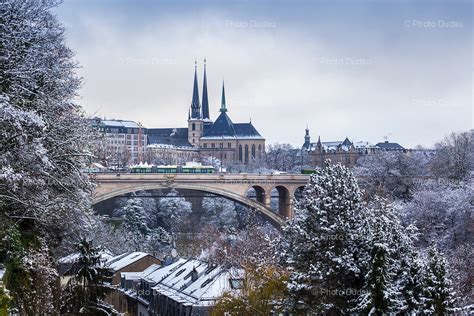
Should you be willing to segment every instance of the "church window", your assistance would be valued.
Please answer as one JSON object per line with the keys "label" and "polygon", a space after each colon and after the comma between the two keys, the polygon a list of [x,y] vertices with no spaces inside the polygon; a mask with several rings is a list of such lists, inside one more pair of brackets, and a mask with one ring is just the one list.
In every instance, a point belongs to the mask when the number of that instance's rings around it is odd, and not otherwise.
{"label": "church window", "polygon": [[255,159],[256,155],[256,149],[255,144],[252,144],[251,151],[251,158],[254,159]]}
{"label": "church window", "polygon": [[248,163],[249,161],[249,148],[247,144],[245,146],[245,163]]}
{"label": "church window", "polygon": [[196,128],[195,123],[192,123],[192,130],[194,131]]}
{"label": "church window", "polygon": [[239,161],[242,162],[243,161],[242,152],[242,145],[239,145]]}

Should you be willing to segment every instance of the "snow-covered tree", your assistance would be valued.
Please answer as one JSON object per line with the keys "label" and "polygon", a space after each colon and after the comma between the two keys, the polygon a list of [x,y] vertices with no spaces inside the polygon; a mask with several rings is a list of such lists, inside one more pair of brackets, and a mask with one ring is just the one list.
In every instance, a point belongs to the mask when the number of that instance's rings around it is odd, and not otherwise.
{"label": "snow-covered tree", "polygon": [[209,166],[211,166],[218,170],[221,168],[221,161],[220,159],[213,156],[205,156],[201,158],[201,161],[202,165]]}
{"label": "snow-covered tree", "polygon": [[140,250],[144,246],[144,242],[150,232],[150,228],[148,226],[148,222],[149,218],[143,206],[141,198],[130,198],[127,203],[121,210],[122,226],[122,230],[126,235],[128,239],[132,242],[134,246],[136,251]]}
{"label": "snow-covered tree", "polygon": [[398,311],[406,314],[417,314],[421,312],[422,303],[421,301],[421,297],[423,289],[423,261],[414,245],[417,234],[417,229],[412,225],[410,225],[404,229],[404,232],[395,248],[396,252],[395,254],[398,261],[398,269],[395,282],[398,289],[397,308]]}
{"label": "snow-covered tree", "polygon": [[378,315],[396,311],[398,307],[397,297],[399,296],[398,282],[396,282],[396,275],[399,269],[400,256],[401,240],[403,237],[398,218],[394,208],[383,199],[376,198],[368,210],[369,218],[369,230],[366,236],[370,249],[370,256],[367,266],[367,272],[364,278],[364,285],[359,296],[356,301],[357,305],[353,311],[365,314],[376,314]]}
{"label": "snow-covered tree", "polygon": [[213,224],[220,228],[232,226],[237,226],[237,215],[235,206],[234,202],[228,199],[219,197],[204,197],[203,199],[202,206],[204,213],[201,220],[206,222],[206,224]]}
{"label": "snow-covered tree", "polygon": [[474,275],[474,265],[471,263],[474,262],[474,249],[470,243],[459,247],[450,254],[448,260],[453,276],[452,280],[454,289],[457,295],[457,299],[456,302],[459,307],[463,307],[471,305],[471,309],[474,309],[474,305],[472,305],[474,301],[474,291],[472,291],[472,279]]}
{"label": "snow-covered tree", "polygon": [[156,207],[154,199],[149,198],[135,197],[131,196],[123,206],[114,212],[114,214],[122,219],[122,224],[120,229],[115,235],[121,235],[129,243],[133,245],[133,249],[128,249],[128,251],[132,250],[139,251],[149,251],[155,253],[168,247],[171,243],[171,237],[167,231],[162,227],[156,224],[153,215],[156,211]]}
{"label": "snow-covered tree", "polygon": [[361,193],[356,182],[349,169],[340,165],[332,165],[327,161],[324,167],[311,176],[310,181],[304,190],[303,197],[295,204],[295,216],[284,229],[282,240],[282,258],[291,272],[288,284],[290,293],[296,305],[300,305],[304,309],[319,313],[333,312],[346,313],[350,307],[349,303],[361,287],[364,274],[362,270],[368,261],[367,254],[367,244],[365,238],[368,223],[366,211],[361,201]]}
{"label": "snow-covered tree", "polygon": [[447,181],[443,182],[435,181],[426,181],[421,185],[419,185],[414,193],[412,201],[403,205],[404,221],[408,223],[412,223],[418,227],[419,233],[419,245],[426,247],[434,242],[444,252],[449,252],[464,244],[472,244],[474,241],[474,227],[472,224],[473,211],[472,202],[472,197],[474,194],[474,179],[463,182],[455,182]]}
{"label": "snow-covered tree", "polygon": [[464,180],[472,176],[474,169],[474,130],[470,130],[462,133],[453,133],[445,137],[444,140],[436,144],[436,153],[431,168],[434,174],[439,177],[455,180]]}
{"label": "snow-covered tree", "polygon": [[297,170],[297,167],[304,166],[307,162],[307,157],[306,152],[302,154],[302,150],[293,148],[290,144],[283,144],[275,143],[277,144],[272,144],[267,147],[267,151],[265,155],[265,159],[266,167],[273,170],[277,170],[282,171],[289,172],[293,170]]}
{"label": "snow-covered tree", "polygon": [[423,312],[427,314],[444,315],[452,313],[455,300],[455,294],[453,290],[447,266],[447,262],[442,253],[440,253],[436,247],[433,246],[428,249],[428,255],[424,271],[424,292],[422,296],[423,308]]}
{"label": "snow-covered tree", "polygon": [[190,215],[192,211],[191,203],[187,201],[184,197],[180,196],[176,190],[172,189],[166,196],[165,198],[160,198],[157,204],[158,212],[157,216],[167,231],[174,232],[178,230],[179,225],[181,225],[186,218],[186,216]]}
{"label": "snow-covered tree", "polygon": [[103,308],[101,301],[109,291],[106,283],[111,275],[111,271],[102,265],[101,260],[101,249],[92,245],[92,242],[83,239],[77,246],[80,256],[73,266],[71,270],[74,274],[68,282],[67,287],[63,295],[61,313],[72,314],[80,314],[103,315],[100,312]]}
{"label": "snow-covered tree", "polygon": [[90,194],[92,187],[87,177],[80,171],[89,157],[90,128],[81,108],[73,102],[81,80],[75,75],[76,64],[73,60],[73,52],[64,45],[64,30],[51,11],[57,1],[44,1],[2,1],[0,15],[2,34],[0,38],[0,47],[2,58],[0,65],[1,77],[0,112],[0,200],[1,216],[5,218],[26,218],[33,221],[35,230],[46,236],[46,242],[58,243],[62,240],[67,241],[76,234],[69,233],[86,223],[83,214],[88,211],[90,204]]}
{"label": "snow-covered tree", "polygon": [[358,159],[357,164],[354,168],[354,174],[358,180],[361,186],[369,196],[380,195],[388,198],[403,199],[407,200],[411,198],[416,183],[416,177],[428,175],[428,164],[430,160],[430,156],[424,152],[414,152],[409,154],[401,152],[381,152],[379,153],[367,155]]}

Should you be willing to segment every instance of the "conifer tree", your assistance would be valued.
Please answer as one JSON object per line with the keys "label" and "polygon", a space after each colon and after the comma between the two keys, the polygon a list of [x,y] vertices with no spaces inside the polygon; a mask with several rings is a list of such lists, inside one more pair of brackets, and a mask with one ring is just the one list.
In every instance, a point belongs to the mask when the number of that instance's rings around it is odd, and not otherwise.
{"label": "conifer tree", "polygon": [[63,294],[63,304],[61,312],[68,314],[76,314],[81,313],[92,315],[102,315],[103,304],[100,303],[109,290],[106,283],[111,275],[111,273],[108,268],[104,267],[101,258],[100,248],[94,247],[90,241],[82,240],[77,246],[80,255],[78,260],[72,267],[70,271],[73,275],[68,283],[67,288]]}
{"label": "conifer tree", "polygon": [[422,296],[423,308],[423,312],[427,314],[442,315],[451,313],[454,306],[455,296],[449,276],[446,260],[434,245],[428,249],[428,255],[424,271],[424,292]]}
{"label": "conifer tree", "polygon": [[281,241],[282,259],[291,272],[288,283],[289,292],[296,310],[300,308],[307,311],[322,313],[332,312],[343,313],[349,310],[351,301],[362,286],[365,267],[368,261],[367,243],[365,239],[368,227],[368,223],[366,210],[361,201],[361,193],[355,179],[347,168],[340,165],[331,165],[327,160],[324,167],[311,176],[309,183],[304,190],[302,198],[295,204],[295,216],[284,229]]}
{"label": "conifer tree", "polygon": [[367,265],[367,271],[364,282],[364,286],[357,300],[357,305],[354,311],[365,314],[375,314],[379,315],[394,311],[397,307],[396,300],[398,293],[397,283],[395,282],[396,272],[399,266],[397,258],[398,252],[398,245],[402,235],[401,228],[394,209],[385,200],[380,198],[376,198],[368,210],[368,214],[370,214],[370,228],[367,236],[367,240],[370,246],[370,259]]}

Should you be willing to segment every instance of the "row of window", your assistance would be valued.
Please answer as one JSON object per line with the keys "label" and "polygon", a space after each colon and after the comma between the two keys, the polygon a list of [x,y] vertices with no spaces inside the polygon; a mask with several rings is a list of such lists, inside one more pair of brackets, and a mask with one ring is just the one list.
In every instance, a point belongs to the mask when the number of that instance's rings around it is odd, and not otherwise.
{"label": "row of window", "polygon": [[[210,143],[211,147],[209,148],[216,148],[216,143]],[[227,148],[232,148],[232,144],[230,142],[228,143],[227,144]],[[219,148],[224,148],[224,143],[219,143]],[[204,143],[203,146],[203,148],[208,148],[208,143]]]}

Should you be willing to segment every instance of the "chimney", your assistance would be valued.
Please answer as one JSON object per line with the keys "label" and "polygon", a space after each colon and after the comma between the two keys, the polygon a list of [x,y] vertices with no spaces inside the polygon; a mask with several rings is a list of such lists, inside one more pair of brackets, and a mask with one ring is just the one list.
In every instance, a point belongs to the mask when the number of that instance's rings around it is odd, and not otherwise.
{"label": "chimney", "polygon": [[196,281],[198,278],[198,273],[196,269],[195,268],[194,266],[193,269],[191,272],[191,278],[192,282]]}

